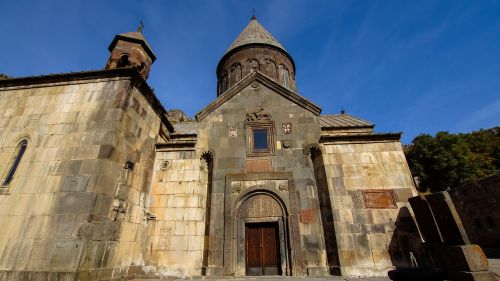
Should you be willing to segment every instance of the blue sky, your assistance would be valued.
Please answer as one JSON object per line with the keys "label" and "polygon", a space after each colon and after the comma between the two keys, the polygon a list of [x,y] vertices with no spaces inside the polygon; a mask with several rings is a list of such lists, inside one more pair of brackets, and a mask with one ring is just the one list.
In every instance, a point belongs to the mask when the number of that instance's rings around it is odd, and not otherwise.
{"label": "blue sky", "polygon": [[136,30],[139,20],[144,20],[144,34],[158,57],[153,67],[149,82],[166,108],[179,108],[192,116],[216,98],[215,67],[227,48],[249,21],[253,7],[259,21],[284,45],[294,59],[297,67],[298,93],[322,107],[324,114],[338,113],[343,106],[348,113],[376,123],[377,132],[404,132],[403,142],[408,143],[419,133],[434,133],[438,131],[463,132],[500,125],[500,1],[489,0],[473,1],[373,1],[311,1],[269,0],[247,1],[158,0],[74,1],[33,1],[0,1],[0,72],[15,77],[100,69],[104,67],[109,54],[107,48],[115,34]]}

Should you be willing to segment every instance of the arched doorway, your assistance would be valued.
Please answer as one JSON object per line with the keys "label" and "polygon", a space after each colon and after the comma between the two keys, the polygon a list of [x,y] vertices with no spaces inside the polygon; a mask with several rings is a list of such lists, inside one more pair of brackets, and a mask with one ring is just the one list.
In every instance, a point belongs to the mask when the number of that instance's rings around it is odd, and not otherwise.
{"label": "arched doorway", "polygon": [[236,241],[237,249],[237,267],[239,275],[259,276],[260,275],[288,275],[290,271],[289,260],[289,248],[287,213],[286,206],[277,195],[266,190],[259,190],[248,194],[241,199],[237,211],[236,221],[237,233]]}

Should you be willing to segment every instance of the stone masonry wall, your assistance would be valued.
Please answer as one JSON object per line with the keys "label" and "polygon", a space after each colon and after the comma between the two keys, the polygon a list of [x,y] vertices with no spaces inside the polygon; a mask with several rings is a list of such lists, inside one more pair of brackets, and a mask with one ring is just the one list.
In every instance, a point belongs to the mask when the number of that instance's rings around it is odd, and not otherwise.
{"label": "stone masonry wall", "polygon": [[121,110],[116,119],[116,135],[108,156],[108,161],[103,171],[104,176],[99,189],[97,201],[91,215],[92,222],[80,230],[89,241],[88,251],[80,270],[86,272],[90,272],[89,279],[93,281],[96,277],[103,278],[120,278],[124,276],[143,273],[144,266],[149,265],[149,258],[147,249],[148,227],[149,223],[147,213],[149,213],[152,172],[156,152],[155,148],[161,124],[160,118],[138,88],[129,83],[123,89],[118,91],[115,98],[115,103]]}
{"label": "stone masonry wall", "polygon": [[[258,190],[284,197],[282,201],[289,202],[287,213],[288,233],[279,239],[291,244],[292,251],[287,255],[291,260],[292,275],[306,275],[319,276],[327,274],[325,246],[320,217],[318,198],[310,156],[303,150],[308,144],[317,143],[320,134],[318,117],[311,112],[292,102],[258,82],[254,81],[199,122],[198,146],[213,152],[214,157],[213,172],[213,188],[211,204],[209,242],[208,275],[245,275],[243,240],[244,225],[238,215],[240,200],[252,192]],[[269,114],[269,119],[258,121],[273,126],[273,139],[271,145],[276,150],[268,155],[249,156],[250,131],[246,115],[255,113],[260,114]],[[282,126],[287,123],[291,125],[291,134],[285,134]],[[273,184],[280,181],[288,182],[284,186]],[[282,257],[283,263],[287,257]]]}
{"label": "stone masonry wall", "polygon": [[[411,246],[401,244],[401,237],[413,232],[411,215],[407,207],[407,198],[414,196],[416,192],[413,185],[412,178],[399,142],[368,142],[362,143],[326,143],[322,145],[322,159],[314,161],[317,172],[318,182],[327,182],[328,188],[318,188],[323,192],[319,197],[330,198],[331,209],[333,229],[324,229],[333,232],[335,241],[327,241],[327,245],[332,245],[336,248],[328,255],[334,266],[339,264],[342,275],[350,276],[386,276],[388,270],[395,266],[402,266],[407,265],[408,252],[404,250]],[[403,226],[399,232],[395,232],[396,226],[400,221]]]}
{"label": "stone masonry wall", "polygon": [[157,218],[150,227],[151,243],[151,263],[157,267],[159,273],[167,275],[201,275],[204,245],[207,185],[207,165],[194,150],[174,151],[159,150],[155,160],[151,197],[152,196],[151,211]]}
{"label": "stone masonry wall", "polygon": [[[0,188],[0,225],[9,231],[0,232],[0,279],[15,280],[39,280],[67,278],[79,272],[81,280],[93,280],[125,274],[131,264],[141,265],[145,263],[139,244],[143,239],[145,224],[143,217],[147,188],[150,176],[147,171],[153,163],[154,145],[160,122],[158,117],[147,104],[139,91],[131,86],[130,78],[104,78],[82,81],[71,81],[19,87],[0,88],[0,170],[3,178],[9,168],[16,145],[25,138],[28,142],[27,149],[10,185]],[[127,160],[135,163],[134,169],[124,169]]]}
{"label": "stone masonry wall", "polygon": [[458,214],[466,231],[468,237],[471,243],[479,245],[484,248],[486,254],[497,257],[500,257],[500,212],[492,210],[497,210],[499,204],[500,192],[500,175],[497,175],[486,178],[477,182],[466,184],[457,188],[451,189],[449,193]]}

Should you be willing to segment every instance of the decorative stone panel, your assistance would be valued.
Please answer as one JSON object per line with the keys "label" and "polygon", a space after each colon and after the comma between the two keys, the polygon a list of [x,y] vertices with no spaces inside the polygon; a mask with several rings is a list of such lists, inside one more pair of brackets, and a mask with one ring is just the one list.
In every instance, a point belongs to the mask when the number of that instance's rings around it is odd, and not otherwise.
{"label": "decorative stone panel", "polygon": [[253,196],[246,200],[240,212],[240,218],[249,218],[272,217],[281,217],[283,214],[281,207],[276,201],[276,200],[271,197],[267,195],[260,194]]}
{"label": "decorative stone panel", "polygon": [[397,207],[395,201],[394,192],[391,190],[372,190],[368,191],[363,191],[363,197],[366,209],[367,208],[395,208]]}

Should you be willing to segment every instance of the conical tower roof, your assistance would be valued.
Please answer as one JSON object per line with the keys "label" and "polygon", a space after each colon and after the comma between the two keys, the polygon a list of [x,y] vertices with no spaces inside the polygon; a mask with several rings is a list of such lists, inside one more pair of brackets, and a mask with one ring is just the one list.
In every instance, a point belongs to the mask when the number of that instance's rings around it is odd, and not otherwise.
{"label": "conical tower roof", "polygon": [[273,46],[278,48],[286,52],[285,48],[258,22],[255,16],[253,16],[248,24],[235,40],[230,46],[226,52],[227,53],[239,47],[244,45],[257,44],[264,44]]}

